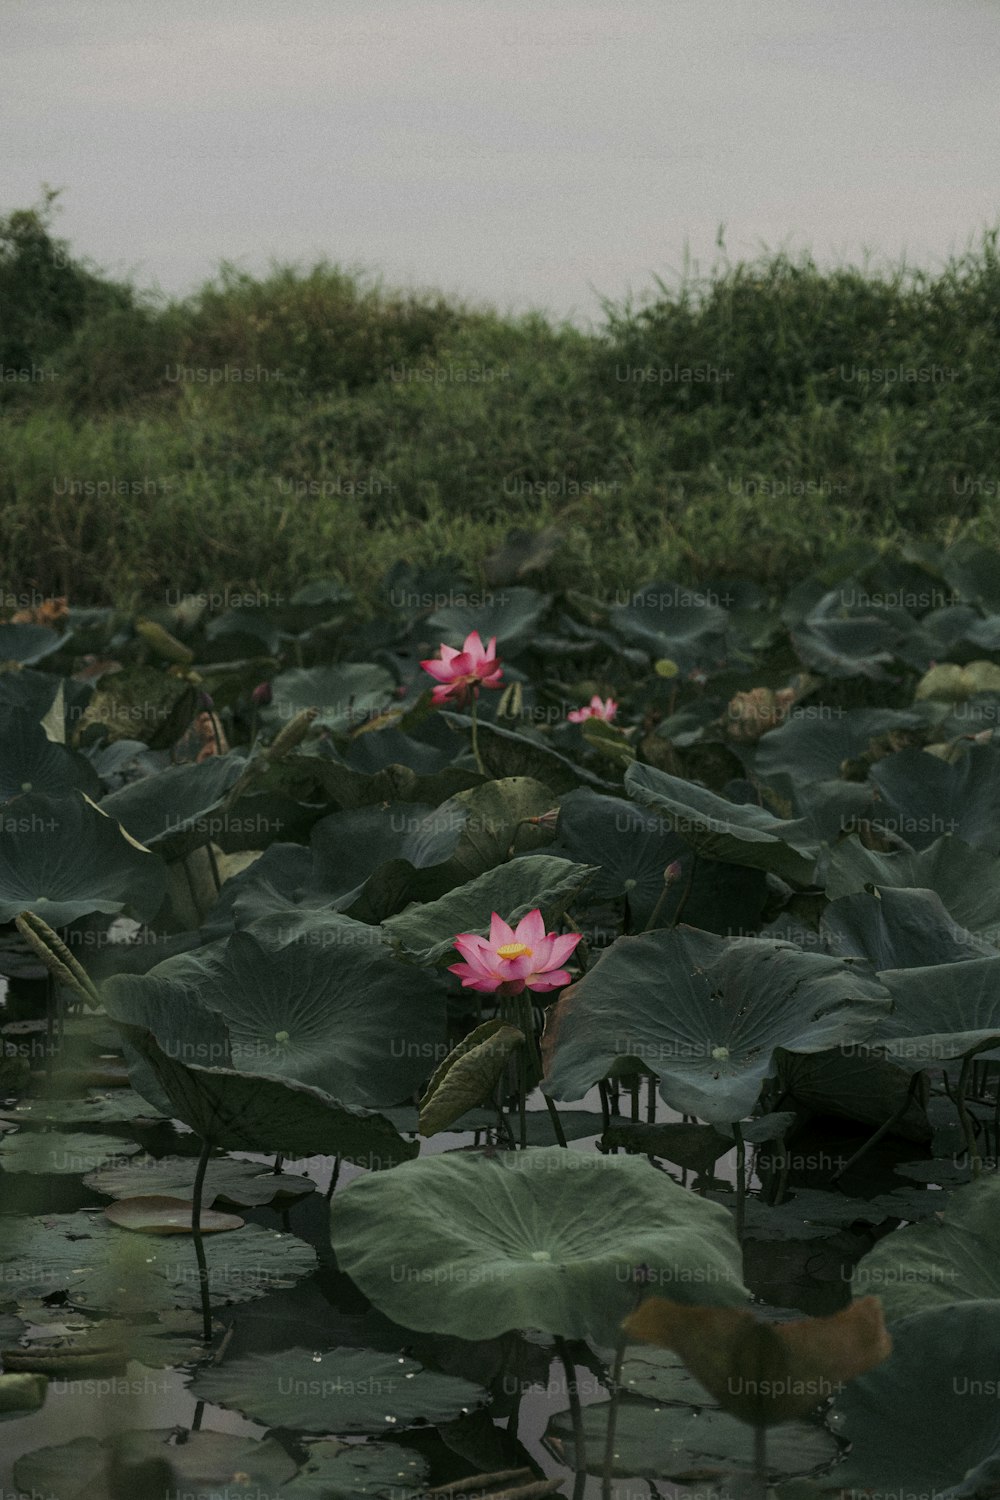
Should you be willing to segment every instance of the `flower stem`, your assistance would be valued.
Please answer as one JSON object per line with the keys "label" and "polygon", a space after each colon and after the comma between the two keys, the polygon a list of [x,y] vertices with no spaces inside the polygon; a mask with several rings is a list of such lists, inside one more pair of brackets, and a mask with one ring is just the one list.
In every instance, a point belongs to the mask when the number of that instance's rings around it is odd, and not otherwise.
{"label": "flower stem", "polygon": [[586,1447],[584,1433],[582,1410],[575,1375],[575,1367],[571,1359],[564,1339],[557,1335],[554,1340],[555,1348],[564,1369],[574,1437],[574,1467],[576,1478],[574,1488],[574,1500],[582,1495],[586,1479]]}
{"label": "flower stem", "polygon": [[208,1139],[202,1141],[202,1148],[198,1163],[194,1185],[192,1207],[192,1233],[199,1274],[200,1293],[203,1323],[203,1340],[207,1345],[212,1339],[212,1317],[207,1264],[201,1228],[201,1219],[203,1188],[212,1144]]}
{"label": "flower stem", "polygon": [[471,747],[477,768],[482,775],[487,775],[480,753],[478,742],[478,692],[474,690],[472,699],[471,718]]}

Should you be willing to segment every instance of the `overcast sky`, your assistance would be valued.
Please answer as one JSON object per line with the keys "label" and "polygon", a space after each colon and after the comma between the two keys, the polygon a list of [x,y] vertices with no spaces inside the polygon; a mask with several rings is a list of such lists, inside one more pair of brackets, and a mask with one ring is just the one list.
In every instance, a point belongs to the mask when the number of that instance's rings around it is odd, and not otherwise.
{"label": "overcast sky", "polygon": [[0,10],[1,211],[33,203],[43,182],[66,188],[58,232],[106,268],[174,293],[192,288],[227,258],[255,271],[276,259],[364,265],[396,284],[436,286],[505,308],[535,306],[585,319],[597,311],[599,294],[641,293],[681,269],[686,244],[704,267],[712,260],[720,223],[733,259],[768,246],[811,247],[821,259],[908,257],[932,266],[1000,215],[1000,0],[66,0],[3,0]]}

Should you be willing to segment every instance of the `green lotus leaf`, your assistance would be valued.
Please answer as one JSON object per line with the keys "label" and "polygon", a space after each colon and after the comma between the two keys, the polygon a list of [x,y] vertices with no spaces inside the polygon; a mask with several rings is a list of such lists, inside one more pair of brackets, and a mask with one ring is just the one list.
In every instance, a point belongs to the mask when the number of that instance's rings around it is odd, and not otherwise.
{"label": "green lotus leaf", "polygon": [[872,1036],[870,1046],[904,1066],[918,1069],[938,1065],[1000,1044],[1000,955],[926,967],[884,971],[879,977],[893,998],[893,1013],[882,1020]]}
{"label": "green lotus leaf", "polygon": [[906,1225],[880,1241],[853,1269],[852,1288],[855,1296],[878,1295],[890,1320],[959,1302],[1000,1299],[1000,1250],[995,1229],[1000,1208],[1000,1179],[983,1177],[951,1193],[942,1213],[923,1223]]}
{"label": "green lotus leaf", "polygon": [[[613,792],[619,789],[615,785],[555,750],[544,740],[483,720],[478,724],[478,744],[482,763],[489,776],[498,778],[527,777],[545,784],[556,794],[571,790],[585,784],[600,790]],[[468,715],[440,709],[440,718],[455,729],[467,733],[471,732],[471,719]]]}
{"label": "green lotus leaf", "polygon": [[497,1019],[491,1019],[474,1029],[443,1061],[432,1078],[420,1105],[419,1127],[421,1136],[430,1137],[450,1127],[470,1109],[488,1099],[516,1049],[524,1045],[525,1037],[522,1031]]}
{"label": "green lotus leaf", "polygon": [[[224,1157],[210,1159],[204,1180],[203,1205],[210,1207],[217,1204],[239,1207],[254,1207],[276,1203],[286,1205],[313,1192],[316,1186],[310,1178],[287,1173],[261,1169],[261,1164]],[[97,1167],[86,1179],[86,1186],[116,1199],[153,1195],[193,1198],[197,1157],[156,1157],[144,1155],[118,1165]]]}
{"label": "green lotus leaf", "polygon": [[846,839],[830,852],[826,877],[826,895],[832,900],[864,889],[870,884],[878,887],[934,889],[955,921],[975,934],[1000,937],[1000,859],[947,834],[917,852],[902,851],[886,855],[863,847],[856,837]]}
{"label": "green lotus leaf", "polygon": [[496,911],[512,925],[534,908],[540,908],[549,928],[557,920],[593,872],[592,868],[544,854],[517,857],[456,888],[435,901],[410,907],[381,924],[386,935],[421,963],[430,965],[452,951],[455,936],[466,932],[488,934],[492,911]]}
{"label": "green lotus leaf", "polygon": [[613,628],[628,642],[644,649],[654,658],[670,658],[685,671],[726,657],[727,611],[709,595],[699,593],[669,581],[656,581],[633,592],[625,602],[618,603],[610,610],[609,619]]}
{"label": "green lotus leaf", "polygon": [[417,1500],[424,1491],[424,1481],[428,1471],[427,1461],[417,1451],[392,1443],[348,1444],[330,1440],[312,1443],[308,1447],[308,1459],[292,1481],[282,1487],[275,1500]]}
{"label": "green lotus leaf", "polygon": [[170,1101],[174,1114],[205,1140],[223,1149],[283,1154],[294,1160],[318,1154],[338,1156],[374,1171],[413,1157],[420,1147],[404,1141],[388,1120],[369,1111],[345,1105],[318,1089],[293,1080],[182,1063],[165,1053],[148,1030],[122,1025],[122,1033],[146,1062]]}
{"label": "green lotus leaf", "polygon": [[895,1118],[894,1134],[924,1143],[931,1139],[931,1129],[924,1111],[914,1099],[906,1106],[910,1094],[911,1074],[904,1069],[877,1055],[864,1056],[850,1047],[812,1055],[783,1055],[781,1067],[782,1084],[794,1101],[815,1114],[827,1114],[879,1126]]}
{"label": "green lotus leaf", "polygon": [[30,710],[0,706],[0,805],[25,792],[35,792],[52,797],[66,796],[77,789],[93,798],[100,795],[100,780],[89,761],[63,744],[52,741],[39,721]]}
{"label": "green lotus leaf", "polygon": [[625,787],[629,796],[659,813],[665,826],[680,834],[701,855],[723,862],[768,870],[794,883],[803,884],[810,882],[819,850],[811,841],[804,821],[781,820],[754,804],[735,804],[701,787],[644,764],[634,764],[625,773]]}
{"label": "green lotus leaf", "polygon": [[45,1133],[34,1131],[20,1131],[14,1134],[0,1137],[0,1169],[5,1173],[17,1173],[75,1175],[87,1173],[112,1161],[122,1161],[139,1151],[138,1143],[111,1136],[79,1133]]}
{"label": "green lotus leaf", "polygon": [[824,912],[820,930],[829,940],[830,951],[841,956],[866,959],[875,970],[915,968],[999,955],[992,944],[960,928],[949,914],[937,893],[931,890],[890,888],[859,892],[836,899]]}
{"label": "green lotus leaf", "polygon": [[331,1217],[331,1238],[339,1265],[382,1312],[407,1327],[470,1339],[492,1338],[515,1329],[534,1328],[611,1347],[620,1322],[634,1302],[633,1268],[645,1264],[655,1282],[678,1301],[738,1304],[745,1300],[739,1251],[727,1212],[686,1191],[641,1158],[548,1148],[491,1154],[448,1154],[419,1158],[388,1174],[353,1180],[339,1196]]}
{"label": "green lotus leaf", "polygon": [[922,750],[909,747],[881,760],[869,772],[886,810],[877,814],[874,821],[899,836],[914,849],[923,850],[943,835],[950,835],[995,855],[1000,851],[1000,749],[990,744],[972,745],[952,764]]}
{"label": "green lotus leaf", "polygon": [[[366,1106],[401,1103],[423,1085],[429,1073],[428,1059],[440,1058],[447,1049],[444,988],[439,978],[396,959],[384,944],[380,930],[343,918],[331,923],[318,918],[277,948],[262,940],[266,927],[236,932],[229,938],[209,984],[199,992],[205,1006],[222,1017],[228,1032],[233,1062],[246,1072],[258,1072],[316,1085],[346,1104]],[[164,1027],[150,1020],[146,992],[154,993],[170,1008],[171,981],[160,974],[117,977],[106,985],[118,1019],[149,1026],[165,1046]],[[187,1051],[181,1054],[201,1063],[215,1061]],[[177,980],[178,994],[183,998],[187,988]],[[278,933],[289,924],[277,920]]]}
{"label": "green lotus leaf", "polygon": [[846,1459],[829,1477],[839,1490],[908,1495],[948,1496],[975,1467],[1000,1460],[1000,1408],[996,1350],[1000,1344],[1000,1301],[990,1300],[933,1308],[890,1323],[894,1351],[886,1362],[851,1383],[835,1400],[830,1417],[834,1431],[851,1445]]}
{"label": "green lotus leaf", "polygon": [[119,821],[135,839],[149,847],[154,847],[167,859],[177,859],[218,838],[226,821],[219,812],[227,792],[239,776],[246,763],[242,756],[231,755],[210,757],[200,764],[173,766],[133,783],[104,798],[102,810]]}
{"label": "green lotus leaf", "polygon": [[[252,1494],[263,1500],[275,1494],[277,1486],[294,1474],[296,1464],[276,1440],[209,1431],[184,1432],[182,1442],[176,1429],[126,1431],[104,1441],[87,1436],[22,1455],[16,1460],[14,1478],[19,1489],[52,1500],[104,1500],[113,1493],[112,1464],[124,1466],[124,1484],[130,1483],[129,1467],[167,1464],[173,1493],[203,1500],[217,1493],[236,1500]],[[142,1500],[155,1500],[152,1491],[143,1494]],[[246,1476],[235,1484],[234,1475]]]}
{"label": "green lotus leaf", "polygon": [[531,644],[538,623],[551,602],[549,597],[528,587],[506,587],[500,594],[484,596],[475,603],[458,603],[439,609],[429,617],[422,628],[423,635],[460,649],[469,633],[477,630],[485,645],[493,635],[497,637],[497,654],[500,659],[515,654]]}
{"label": "green lotus leaf", "polygon": [[842,608],[840,590],[833,590],[820,599],[810,612],[791,633],[794,646],[801,660],[807,667],[833,678],[864,677],[873,681],[884,681],[891,675],[887,672],[906,634],[886,618],[838,618],[834,612]]}
{"label": "green lotus leaf", "polygon": [[354,728],[387,706],[392,700],[395,684],[391,674],[383,667],[367,662],[354,662],[322,667],[288,670],[273,678],[271,703],[261,712],[264,722],[280,730],[304,709],[314,707],[319,710],[315,726],[337,733]]}
{"label": "green lotus leaf", "polygon": [[875,708],[846,711],[825,706],[804,704],[783,725],[763,735],[753,755],[753,770],[769,784],[779,775],[789,775],[797,787],[837,779],[844,760],[855,760],[869,748],[872,740],[891,731],[917,726],[923,718],[919,713]]}
{"label": "green lotus leaf", "polygon": [[[612,1468],[613,1476],[701,1482],[723,1480],[753,1465],[754,1428],[726,1413],[712,1409],[704,1396],[698,1406],[664,1406],[626,1396],[618,1402]],[[838,1451],[833,1437],[823,1428],[796,1421],[769,1429],[767,1445],[768,1473],[773,1480],[820,1472],[834,1460]],[[583,1407],[583,1433],[586,1450],[586,1472],[595,1475],[602,1474],[610,1402],[597,1402]],[[569,1464],[574,1463],[574,1433],[570,1411],[561,1411],[550,1419],[544,1439]],[[701,1486],[698,1494],[709,1493]]]}
{"label": "green lotus leaf", "polygon": [[63,1099],[39,1098],[20,1101],[1,1117],[16,1122],[23,1127],[88,1126],[111,1124],[151,1116],[150,1106],[144,1098],[130,1088],[116,1088],[104,1093],[92,1093],[86,1097]]}
{"label": "green lotus leaf", "polygon": [[557,841],[547,847],[546,854],[598,867],[587,889],[587,900],[593,904],[626,896],[635,931],[645,929],[664,892],[664,875],[668,866],[679,860],[682,871],[661,905],[658,925],[670,926],[682,900],[685,919],[692,925],[722,932],[726,927],[748,931],[756,927],[767,896],[764,872],[705,860],[698,861],[689,884],[691,849],[681,836],[663,827],[662,820],[623,798],[603,796],[586,787],[561,797]]}
{"label": "green lotus leaf", "polygon": [[190,1389],[196,1397],[237,1411],[265,1425],[305,1432],[352,1434],[383,1432],[422,1420],[433,1422],[448,1421],[486,1400],[483,1388],[463,1379],[426,1370],[415,1361],[397,1354],[354,1348],[329,1349],[321,1352],[296,1347],[273,1354],[251,1354],[196,1373]]}
{"label": "green lotus leaf", "polygon": [[126,909],[142,920],[153,918],[162,904],[165,888],[165,870],[161,860],[128,837],[119,825],[79,793],[54,799],[35,793],[19,796],[7,804],[0,817],[0,922],[8,922],[27,909],[57,929],[93,912],[116,914]]}
{"label": "green lotus leaf", "polygon": [[892,1004],[882,985],[842,960],[801,950],[793,944],[760,939],[726,939],[688,927],[618,939],[549,1010],[542,1044],[546,1062],[545,1091],[557,1099],[579,1099],[618,1063],[658,1074],[660,1095],[673,1108],[711,1123],[731,1123],[751,1115],[764,1081],[776,1072],[778,1051],[813,1053],[866,1038]]}
{"label": "green lotus leaf", "polygon": [[[11,1218],[0,1249],[0,1283],[6,1296],[20,1304],[64,1292],[70,1306],[85,1310],[141,1313],[146,1319],[165,1309],[201,1307],[198,1272],[192,1238],[181,1234],[155,1244],[115,1227],[100,1214],[79,1212],[34,1218]],[[316,1254],[310,1245],[292,1235],[248,1224],[236,1233],[208,1237],[206,1250],[212,1305],[251,1300],[277,1288],[287,1287],[316,1268]]]}

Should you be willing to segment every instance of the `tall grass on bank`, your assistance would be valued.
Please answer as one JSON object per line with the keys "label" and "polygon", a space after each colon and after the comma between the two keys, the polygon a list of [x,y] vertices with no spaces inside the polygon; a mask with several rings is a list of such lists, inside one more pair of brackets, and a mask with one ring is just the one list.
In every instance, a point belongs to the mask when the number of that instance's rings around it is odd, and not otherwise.
{"label": "tall grass on bank", "polygon": [[225,586],[276,591],[335,572],[363,595],[401,558],[419,566],[453,557],[472,581],[511,528],[557,527],[565,540],[537,582],[609,589],[669,574],[690,581],[737,574],[768,582],[802,573],[860,536],[890,542],[909,536],[943,543],[964,534],[995,543],[1000,483],[1000,264],[995,233],[938,272],[820,270],[809,257],[769,256],[658,290],[644,305],[607,303],[602,327],[589,333],[536,316],[506,317],[428,295],[395,293],[360,274],[322,263],[306,271],[282,266],[258,280],[225,265],[215,280],[185,301],[159,302],[76,261],[51,232],[52,198],[0,221],[0,587],[67,593],[77,602],[118,602]]}

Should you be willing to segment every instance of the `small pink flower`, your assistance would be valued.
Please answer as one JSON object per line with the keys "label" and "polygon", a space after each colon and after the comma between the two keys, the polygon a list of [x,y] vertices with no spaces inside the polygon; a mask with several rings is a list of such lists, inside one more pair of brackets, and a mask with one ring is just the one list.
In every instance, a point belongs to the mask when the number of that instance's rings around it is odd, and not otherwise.
{"label": "small pink flower", "polygon": [[440,648],[440,659],[434,658],[421,661],[420,666],[439,683],[432,692],[432,701],[436,706],[451,701],[461,705],[465,703],[470,691],[477,693],[480,686],[497,688],[501,685],[503,674],[500,661],[496,657],[496,636],[492,637],[485,649],[477,630],[466,636],[461,652],[443,643]]}
{"label": "small pink flower", "polygon": [[569,723],[582,723],[591,718],[595,718],[610,722],[615,718],[618,706],[617,702],[610,698],[603,700],[596,693],[591,699],[589,705],[569,712],[567,716]]}
{"label": "small pink flower", "polygon": [[460,934],[453,943],[466,961],[449,966],[449,971],[461,976],[464,988],[510,995],[521,993],[526,988],[537,991],[554,990],[570,982],[570,975],[561,965],[568,959],[582,938],[580,932],[564,935],[546,934],[540,909],[535,909],[522,918],[514,930],[496,912],[492,914],[489,940],[474,934]]}

